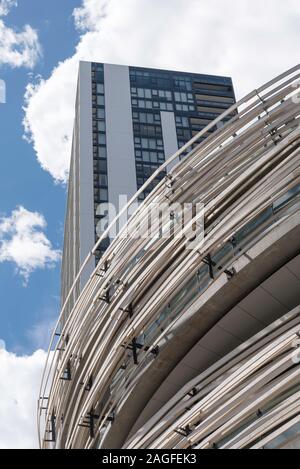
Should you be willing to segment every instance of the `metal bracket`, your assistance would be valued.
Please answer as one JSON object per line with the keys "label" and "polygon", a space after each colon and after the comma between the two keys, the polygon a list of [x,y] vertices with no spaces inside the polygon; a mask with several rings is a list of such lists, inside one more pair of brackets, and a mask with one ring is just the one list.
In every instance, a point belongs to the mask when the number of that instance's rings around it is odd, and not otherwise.
{"label": "metal bracket", "polygon": [[95,275],[101,278],[103,278],[104,277],[106,272],[107,272],[109,267],[108,265],[108,261],[106,260],[104,263],[104,268],[102,268],[97,271]]}
{"label": "metal bracket", "polygon": [[193,397],[195,397],[198,393],[198,391],[196,387],[194,387],[188,394],[188,396]]}
{"label": "metal bracket", "polygon": [[209,274],[212,280],[213,279],[214,281],[214,276],[213,267],[216,266],[216,263],[212,261],[211,255],[209,253],[203,260],[203,261],[207,266],[208,264],[209,270]]}
{"label": "metal bracket", "polygon": [[70,359],[67,363],[67,367],[64,373],[64,376],[59,378],[61,379],[59,380],[67,381],[71,381],[72,378],[71,373],[71,366]]}
{"label": "metal bracket", "polygon": [[100,297],[99,300],[103,301],[108,304],[110,304],[110,297],[109,288],[105,293],[104,297]]}
{"label": "metal bracket", "polygon": [[50,422],[49,422],[51,426],[50,430],[46,430],[45,433],[51,434],[51,439],[44,439],[45,442],[54,443],[56,442],[56,427],[55,423],[56,421],[56,417],[54,411],[52,413]]}
{"label": "metal bracket", "polygon": [[189,434],[193,431],[191,430],[189,425],[185,426],[187,427],[176,429],[178,430],[174,430],[174,432],[180,435],[185,437],[189,436]]}
{"label": "metal bracket", "polygon": [[79,426],[85,428],[89,429],[90,434],[90,438],[94,439],[95,437],[95,423],[94,421],[100,418],[100,416],[95,414],[94,411],[93,407],[92,407],[90,412],[89,412],[87,417],[87,421],[83,421],[83,423],[79,424]]}
{"label": "metal bracket", "polygon": [[235,276],[236,272],[234,268],[233,268],[230,270],[226,269],[224,272],[227,276],[228,280],[232,279]]}

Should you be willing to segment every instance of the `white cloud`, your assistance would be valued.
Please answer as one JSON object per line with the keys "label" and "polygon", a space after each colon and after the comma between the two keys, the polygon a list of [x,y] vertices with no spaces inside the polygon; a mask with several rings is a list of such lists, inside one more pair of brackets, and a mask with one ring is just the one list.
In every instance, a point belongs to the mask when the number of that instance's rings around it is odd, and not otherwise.
{"label": "white cloud", "polygon": [[22,31],[18,32],[13,29],[6,26],[2,19],[0,21],[0,65],[8,65],[13,68],[22,67],[33,68],[40,57],[41,53],[41,49],[38,38],[37,32],[29,25],[25,25]]}
{"label": "white cloud", "polygon": [[[18,31],[12,28],[8,27],[2,19],[0,19],[0,65],[7,65],[13,68],[22,67],[33,68],[37,62],[41,55],[41,48],[38,37],[37,31],[33,29],[30,25],[25,25],[22,30]],[[12,7],[17,5],[17,0],[0,0],[0,17],[6,16]]]}
{"label": "white cloud", "polygon": [[12,7],[17,6],[17,0],[0,0],[0,16],[6,16],[9,12]]}
{"label": "white cloud", "polygon": [[28,338],[33,349],[48,349],[53,329],[57,321],[57,315],[55,316],[53,315],[53,311],[49,311],[49,316],[43,319],[34,325],[28,330],[26,334]]}
{"label": "white cloud", "polygon": [[66,182],[68,173],[71,148],[71,139],[75,109],[75,96],[77,68],[77,59],[69,59],[58,66],[53,72],[50,79],[46,81],[40,79],[36,84],[32,83],[28,85],[25,97],[25,108],[26,116],[24,122],[26,137],[32,142],[37,155],[38,160],[43,169],[50,172],[50,173],[56,181]]}
{"label": "white cloud", "polygon": [[15,264],[18,272],[24,279],[27,282],[31,273],[37,269],[51,268],[61,259],[61,252],[53,248],[43,231],[46,227],[46,222],[44,218],[40,213],[28,211],[24,207],[20,206],[15,209],[9,217],[0,217],[0,263],[7,261]]}
{"label": "white cloud", "polygon": [[38,396],[42,373],[46,358],[46,354],[43,350],[36,351],[32,356],[18,356],[12,353],[7,352],[4,347],[0,347],[0,445],[0,449],[21,449],[38,448],[36,421],[36,412]]}
{"label": "white cloud", "polygon": [[82,7],[75,9],[73,14],[76,26],[82,33],[75,54],[58,65],[53,71],[49,79],[28,86],[26,97],[25,118],[26,133],[33,143],[39,163],[53,176],[56,181],[66,182],[68,173],[72,132],[78,64],[79,60],[89,60],[191,71],[205,73],[233,76],[238,98],[299,62],[299,54],[297,48],[299,39],[300,2],[296,0],[239,0],[229,0],[225,1],[215,0],[164,0],[83,0]]}
{"label": "white cloud", "polygon": [[109,2],[103,0],[99,2],[99,0],[83,0],[81,7],[74,9],[73,15],[75,23],[76,28],[81,31],[90,30],[98,30],[101,21],[106,15],[106,8]]}

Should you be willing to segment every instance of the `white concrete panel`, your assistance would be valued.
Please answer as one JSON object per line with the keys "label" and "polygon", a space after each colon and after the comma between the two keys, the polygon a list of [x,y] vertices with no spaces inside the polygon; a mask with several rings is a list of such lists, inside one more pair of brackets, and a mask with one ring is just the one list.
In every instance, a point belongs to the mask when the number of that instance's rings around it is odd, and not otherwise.
{"label": "white concrete panel", "polygon": [[262,287],[258,287],[258,288],[249,294],[245,299],[240,302],[239,307],[246,312],[257,319],[264,324],[267,325],[274,321],[282,315],[288,312],[288,308],[286,307],[264,289]]}
{"label": "white concrete panel", "polygon": [[219,321],[218,325],[225,330],[241,340],[245,341],[260,331],[265,325],[264,323],[260,321],[256,318],[247,313],[237,306],[226,315]]}
{"label": "white concrete panel", "polygon": [[287,264],[287,269],[291,272],[300,280],[300,255],[298,256],[292,260]]}
{"label": "white concrete panel", "polygon": [[220,355],[202,347],[198,344],[196,344],[185,357],[179,365],[179,370],[182,363],[199,372],[205,370],[209,366],[216,362],[219,359]]}
{"label": "white concrete panel", "polygon": [[223,329],[217,325],[208,332],[201,340],[199,344],[204,348],[214,353],[219,355],[221,357],[225,355],[243,342],[239,339]]}
{"label": "white concrete panel", "polygon": [[[164,146],[165,158],[166,160],[178,151],[178,145],[176,127],[175,116],[173,112],[161,111],[161,121],[163,138]],[[168,171],[178,163],[180,159],[175,159],[168,167]]]}
{"label": "white concrete panel", "polygon": [[109,202],[113,204],[119,211],[119,194],[126,195],[130,198],[134,195],[137,190],[136,171],[135,162],[131,102],[129,67],[109,64],[104,64],[105,97],[106,129],[108,168],[108,182]]}
{"label": "white concrete panel", "polygon": [[[91,62],[80,62],[79,73],[79,127],[80,131],[79,140],[79,213],[80,224],[79,226],[80,234],[80,265],[81,265],[95,244],[94,225],[94,205],[93,182],[93,166],[92,111],[92,94],[91,71]],[[81,280],[81,287],[82,289],[96,265],[92,259],[87,269],[85,270]]]}
{"label": "white concrete panel", "polygon": [[300,301],[300,281],[291,271],[286,268],[284,268],[273,275],[267,280],[262,284],[262,288],[268,292],[282,304],[288,309],[292,309],[298,305]]}

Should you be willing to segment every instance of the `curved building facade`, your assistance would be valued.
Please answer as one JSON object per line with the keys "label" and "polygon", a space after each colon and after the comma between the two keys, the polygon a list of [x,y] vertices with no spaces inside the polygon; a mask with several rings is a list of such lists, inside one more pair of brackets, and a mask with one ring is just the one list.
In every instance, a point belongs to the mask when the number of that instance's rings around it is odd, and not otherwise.
{"label": "curved building facade", "polygon": [[[74,294],[109,230],[104,233],[83,264],[66,299],[54,333],[42,382],[38,413],[41,448],[270,448],[299,447],[300,339],[300,112],[299,86],[300,67],[297,66],[249,95],[227,110],[196,135],[155,172],[128,204],[133,204],[160,174],[162,179],[136,210],[104,253],[75,300]],[[152,207],[164,209],[149,217]]]}

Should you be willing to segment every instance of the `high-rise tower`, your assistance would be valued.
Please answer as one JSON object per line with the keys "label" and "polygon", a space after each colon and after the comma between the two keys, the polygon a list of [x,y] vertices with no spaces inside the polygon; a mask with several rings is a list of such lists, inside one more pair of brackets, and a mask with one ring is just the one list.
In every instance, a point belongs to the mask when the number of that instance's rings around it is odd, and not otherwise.
{"label": "high-rise tower", "polygon": [[[80,62],[71,164],[62,274],[62,297],[65,298],[82,263],[97,240],[97,227],[101,218],[101,204],[111,203],[119,211],[119,195],[126,195],[131,198],[158,167],[202,129],[236,102],[231,78],[191,73],[88,62]],[[109,244],[109,239],[105,239],[95,256],[96,263]],[[140,197],[142,201],[164,175],[162,173]],[[86,282],[88,275],[95,267],[95,263],[91,262],[81,283],[81,287]]]}
{"label": "high-rise tower", "polygon": [[[203,118],[187,113],[202,112],[204,91],[194,90],[203,79],[190,78],[192,85],[184,91],[164,89],[159,77],[156,89],[149,71],[119,68],[114,66],[83,65],[79,85],[70,188],[64,267],[66,273],[69,253],[76,248],[78,266],[84,247],[91,250],[68,296],[72,300],[80,292],[76,302],[66,301],[55,329],[41,388],[38,413],[41,448],[146,448],[175,449],[299,448],[300,378],[300,142],[299,65],[252,92],[210,123],[168,159],[133,197],[129,205],[138,200],[139,206],[122,230],[104,251],[96,251],[109,232],[104,230],[93,249],[99,204],[140,186],[154,153],[158,161],[180,142],[182,118],[190,133],[194,122]],[[162,211],[149,220],[148,211],[152,204],[162,206]],[[140,123],[150,115],[157,116],[157,124]],[[143,125],[153,132],[160,132],[159,136],[145,136]],[[86,94],[85,77],[91,77],[90,92]],[[194,206],[205,205],[202,219]],[[215,93],[224,85],[210,84]],[[191,216],[187,224],[182,222],[187,211]],[[190,226],[201,227],[191,236]],[[128,77],[125,93],[123,72]],[[105,198],[100,194],[106,187]]]}

